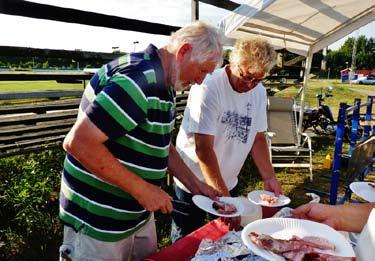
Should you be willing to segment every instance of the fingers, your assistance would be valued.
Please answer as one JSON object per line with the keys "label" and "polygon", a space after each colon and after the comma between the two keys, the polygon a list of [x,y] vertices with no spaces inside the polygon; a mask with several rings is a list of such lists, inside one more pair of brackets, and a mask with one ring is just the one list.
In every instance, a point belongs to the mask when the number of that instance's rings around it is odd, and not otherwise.
{"label": "fingers", "polygon": [[236,231],[240,230],[241,226],[240,227],[241,219],[240,217],[233,217],[235,218],[231,218],[230,221],[229,230],[236,230]]}
{"label": "fingers", "polygon": [[264,188],[265,190],[274,192],[275,195],[278,196],[281,194],[282,194],[282,189],[280,184],[278,180],[274,177],[266,180],[264,180]]}
{"label": "fingers", "polygon": [[149,184],[147,188],[141,196],[141,197],[137,198],[138,202],[148,211],[153,212],[160,210],[160,212],[164,214],[171,213],[173,209],[173,207],[170,196],[160,188],[156,186]]}
{"label": "fingers", "polygon": [[213,188],[207,184],[203,182],[201,182],[200,189],[200,194],[207,196],[213,200],[218,200],[218,196],[219,197],[223,196],[223,193]]}
{"label": "fingers", "polygon": [[229,228],[229,230],[240,230],[241,227],[240,222],[241,224],[241,219],[240,217],[236,217],[230,218],[221,217],[221,219],[225,225],[226,224]]}
{"label": "fingers", "polygon": [[308,213],[310,212],[312,205],[313,204],[305,204],[301,206],[300,206],[297,208],[291,211],[291,212],[294,218],[295,217],[300,218],[304,218],[308,217]]}

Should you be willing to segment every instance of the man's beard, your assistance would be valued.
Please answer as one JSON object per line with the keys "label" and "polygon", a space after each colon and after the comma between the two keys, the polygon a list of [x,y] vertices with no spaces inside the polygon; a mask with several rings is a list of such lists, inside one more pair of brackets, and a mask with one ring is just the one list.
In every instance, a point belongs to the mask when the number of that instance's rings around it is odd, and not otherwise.
{"label": "man's beard", "polygon": [[186,90],[190,88],[190,84],[184,84],[184,82],[180,80],[180,67],[178,66],[177,65],[174,71],[174,75],[173,78],[175,78],[173,87],[175,91],[182,91]]}

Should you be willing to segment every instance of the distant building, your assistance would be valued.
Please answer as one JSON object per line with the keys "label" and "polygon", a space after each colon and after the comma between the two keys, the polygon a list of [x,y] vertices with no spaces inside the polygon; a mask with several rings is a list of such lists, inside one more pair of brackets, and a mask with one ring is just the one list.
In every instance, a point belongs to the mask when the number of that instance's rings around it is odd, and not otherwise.
{"label": "distant building", "polygon": [[[355,80],[361,77],[369,75],[375,75],[375,70],[355,70],[353,75],[351,78],[351,80]],[[345,69],[340,71],[341,75],[341,81],[342,83],[347,82],[349,82],[349,77],[351,70],[352,69],[347,68]]]}

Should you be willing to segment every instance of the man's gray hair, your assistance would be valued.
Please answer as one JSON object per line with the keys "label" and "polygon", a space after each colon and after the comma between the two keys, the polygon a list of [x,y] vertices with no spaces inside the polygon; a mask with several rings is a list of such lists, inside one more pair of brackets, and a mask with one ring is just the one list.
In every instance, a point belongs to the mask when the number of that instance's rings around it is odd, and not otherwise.
{"label": "man's gray hair", "polygon": [[177,31],[172,34],[168,46],[172,51],[177,51],[180,45],[184,43],[189,43],[192,47],[191,60],[198,62],[204,62],[208,60],[213,60],[218,64],[222,64],[223,51],[221,38],[219,34],[217,29],[207,24],[200,21],[197,21],[188,26],[183,27]]}

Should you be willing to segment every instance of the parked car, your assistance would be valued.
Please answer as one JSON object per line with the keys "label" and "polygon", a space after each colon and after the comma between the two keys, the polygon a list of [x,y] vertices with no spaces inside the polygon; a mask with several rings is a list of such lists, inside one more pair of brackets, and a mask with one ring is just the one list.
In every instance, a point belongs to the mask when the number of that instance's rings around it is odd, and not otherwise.
{"label": "parked car", "polygon": [[367,75],[369,76],[358,77],[360,78],[351,81],[351,83],[360,84],[375,84],[375,75]]}

